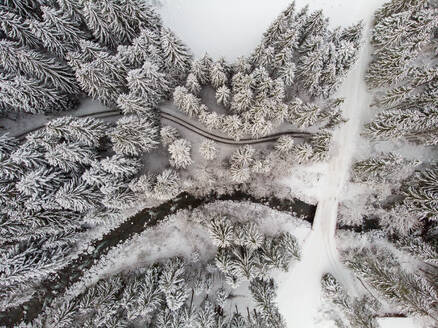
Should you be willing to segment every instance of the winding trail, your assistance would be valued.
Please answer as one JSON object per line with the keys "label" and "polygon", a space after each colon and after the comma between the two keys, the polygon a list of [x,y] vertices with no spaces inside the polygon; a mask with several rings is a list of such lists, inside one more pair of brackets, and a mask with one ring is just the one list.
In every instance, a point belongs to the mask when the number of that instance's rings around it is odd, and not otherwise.
{"label": "winding trail", "polygon": [[[162,119],[172,122],[192,132],[219,143],[231,145],[235,145],[258,144],[276,141],[276,140],[282,136],[290,136],[294,138],[309,139],[313,134],[305,132],[289,131],[278,133],[255,139],[250,138],[237,140],[230,138],[220,136],[200,128],[186,120],[166,112],[160,111],[160,115]],[[123,115],[120,111],[116,110],[104,111],[74,116],[80,118],[92,117],[95,118],[109,118]],[[14,136],[19,139],[24,139],[26,135],[42,128],[46,125],[44,124]]]}
{"label": "winding trail", "polygon": [[368,110],[371,100],[363,78],[366,71],[370,56],[370,47],[368,41],[370,37],[372,12],[385,1],[375,0],[364,13],[368,18],[365,22],[365,28],[363,42],[365,42],[359,54],[359,59],[345,81],[339,95],[346,99],[344,106],[344,115],[349,121],[335,132],[333,142],[334,153],[329,161],[327,172],[319,181],[317,198],[318,202],[317,208],[312,229],[304,245],[302,261],[295,266],[292,272],[280,286],[278,299],[280,310],[285,317],[288,327],[310,328],[315,327],[329,327],[326,322],[321,321],[319,326],[315,321],[321,298],[321,291],[320,282],[323,274],[329,272],[353,294],[359,293],[351,275],[340,261],[335,238],[339,202],[342,196],[343,189],[348,178],[353,153],[358,139],[364,113]]}

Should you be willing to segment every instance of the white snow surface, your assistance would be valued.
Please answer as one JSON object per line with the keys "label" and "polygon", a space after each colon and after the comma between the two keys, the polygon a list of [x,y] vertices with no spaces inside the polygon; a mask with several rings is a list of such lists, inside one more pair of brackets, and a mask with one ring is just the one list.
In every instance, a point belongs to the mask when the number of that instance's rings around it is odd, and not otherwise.
{"label": "white snow surface", "polygon": [[[304,184],[306,188],[295,193],[303,195],[306,199],[318,201],[318,207],[313,228],[304,245],[303,259],[291,273],[283,276],[280,283],[278,302],[280,310],[285,317],[288,327],[333,327],[330,322],[314,322],[320,303],[320,280],[323,273],[332,272],[353,294],[357,292],[351,277],[339,261],[334,236],[336,226],[338,205],[347,180],[352,158],[358,145],[360,128],[367,115],[371,98],[364,83],[363,76],[370,59],[369,36],[370,25],[374,11],[384,4],[388,0],[296,0],[298,7],[309,4],[311,10],[322,9],[331,20],[331,26],[355,24],[362,19],[365,23],[367,32],[364,39],[364,45],[357,64],[349,74],[339,92],[339,96],[345,97],[344,112],[349,121],[337,131],[334,137],[334,152],[328,164],[315,166],[302,173],[303,178],[313,173],[313,179]],[[192,50],[195,56],[202,56],[206,51],[215,58],[225,57],[228,61],[234,61],[238,56],[248,56],[258,43],[269,24],[291,1],[285,0],[268,1],[258,0],[162,0],[160,11],[164,20]],[[415,327],[409,319],[386,319],[381,322],[383,327]],[[294,190],[300,184],[296,176],[284,182]]]}

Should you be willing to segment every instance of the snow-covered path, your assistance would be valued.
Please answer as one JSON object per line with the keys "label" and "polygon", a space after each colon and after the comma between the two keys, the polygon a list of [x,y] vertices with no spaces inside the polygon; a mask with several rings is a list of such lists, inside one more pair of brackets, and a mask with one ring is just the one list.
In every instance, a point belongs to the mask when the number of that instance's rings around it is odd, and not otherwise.
{"label": "snow-covered path", "polygon": [[360,52],[359,59],[354,68],[349,74],[338,94],[345,98],[344,109],[345,116],[349,121],[334,134],[334,153],[330,160],[325,174],[318,183],[317,194],[318,205],[313,227],[304,246],[302,262],[298,263],[290,275],[280,286],[278,299],[280,310],[285,317],[288,327],[330,327],[328,322],[314,323],[320,301],[320,280],[323,273],[330,272],[353,293],[355,289],[352,278],[339,260],[334,234],[335,234],[339,201],[342,197],[343,188],[348,177],[352,158],[359,135],[363,117],[369,107],[371,99],[363,78],[370,58],[369,36],[372,14],[384,1],[368,1],[368,12],[362,12],[366,29],[364,37],[364,44]]}

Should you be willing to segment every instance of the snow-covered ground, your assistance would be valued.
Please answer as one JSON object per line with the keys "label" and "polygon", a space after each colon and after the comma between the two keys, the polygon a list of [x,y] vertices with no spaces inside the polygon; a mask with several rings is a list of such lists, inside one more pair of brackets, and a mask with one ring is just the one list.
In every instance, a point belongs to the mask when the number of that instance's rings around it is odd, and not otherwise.
{"label": "snow-covered ground", "polygon": [[[309,172],[303,172],[303,176],[313,174],[315,183],[310,182],[300,193],[308,198],[317,200],[319,204],[313,229],[304,246],[303,261],[297,265],[291,273],[283,277],[279,290],[279,306],[287,321],[289,327],[331,327],[329,322],[314,323],[314,318],[320,302],[320,278],[324,272],[330,271],[354,293],[355,289],[351,278],[338,260],[334,236],[336,226],[338,203],[343,193],[353,155],[357,149],[361,125],[366,117],[371,98],[362,79],[370,58],[370,52],[367,34],[358,62],[348,76],[338,94],[346,99],[344,106],[345,115],[350,120],[336,134],[334,140],[334,154],[329,163],[310,168]],[[263,33],[272,21],[291,2],[287,0],[266,1],[260,0],[162,0],[161,13],[166,23],[189,45],[196,56],[201,56],[206,51],[215,58],[225,57],[229,61],[250,54],[261,38]],[[364,20],[368,32],[373,13],[388,0],[296,0],[298,8],[308,4],[312,10],[321,9],[331,20],[331,26],[343,25],[347,26]],[[408,319],[383,319],[382,327],[414,327],[413,323]],[[299,181],[296,177],[284,182],[295,189]]]}

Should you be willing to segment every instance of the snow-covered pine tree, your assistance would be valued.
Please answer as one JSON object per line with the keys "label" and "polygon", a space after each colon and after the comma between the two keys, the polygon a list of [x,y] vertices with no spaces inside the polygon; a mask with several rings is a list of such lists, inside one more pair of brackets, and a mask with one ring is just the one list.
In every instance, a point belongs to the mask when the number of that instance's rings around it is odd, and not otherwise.
{"label": "snow-covered pine tree", "polygon": [[106,123],[97,119],[89,117],[85,118],[64,117],[50,121],[46,126],[45,132],[50,136],[62,139],[72,142],[76,141],[92,147],[98,147],[100,144],[102,139],[105,135],[107,127]]}
{"label": "snow-covered pine tree", "polygon": [[157,107],[161,103],[170,96],[170,90],[171,90],[167,76],[159,70],[159,67],[155,64],[146,60],[140,69],[131,70],[128,74],[127,79],[129,89],[131,94],[134,94],[141,99],[145,101],[149,108],[153,108]]}
{"label": "snow-covered pine tree", "polygon": [[220,60],[214,62],[212,65],[210,72],[210,82],[212,86],[216,89],[226,84],[228,80],[228,71],[225,59],[221,58]]}
{"label": "snow-covered pine tree", "polygon": [[56,192],[55,201],[64,209],[75,211],[83,213],[91,209],[97,205],[101,200],[101,194],[94,189],[87,185],[84,180],[80,179],[73,179],[65,184]]}
{"label": "snow-covered pine tree", "polygon": [[376,118],[365,126],[364,134],[375,140],[387,139],[392,140],[402,139],[419,144],[434,145],[438,144],[438,133],[435,128],[438,121],[438,112],[433,111],[425,113],[414,109],[404,110],[394,109],[396,110],[387,110],[378,114]]}
{"label": "snow-covered pine tree", "polygon": [[251,249],[243,247],[232,247],[231,250],[231,271],[234,276],[240,281],[246,280],[250,281],[256,278],[260,275],[260,262],[259,253]]}
{"label": "snow-covered pine tree", "polygon": [[230,221],[230,220],[225,217],[217,217],[208,222],[207,226],[209,233],[211,239],[214,245],[218,246],[220,248],[225,248],[229,247],[233,244],[234,238],[234,231],[233,226]]}
{"label": "snow-covered pine tree", "polygon": [[216,92],[216,100],[218,104],[222,104],[224,107],[228,108],[230,104],[231,92],[229,88],[227,86],[223,85],[219,87]]}
{"label": "snow-covered pine tree", "polygon": [[256,250],[261,247],[264,240],[263,236],[260,232],[256,224],[251,222],[244,224],[234,226],[235,242],[236,243],[243,246],[251,250]]}
{"label": "snow-covered pine tree", "polygon": [[409,212],[413,213],[420,220],[429,220],[432,224],[432,226],[436,226],[438,221],[438,203],[437,199],[438,195],[438,169],[436,166],[416,172],[413,177],[403,184],[402,195],[405,197],[403,201]]}
{"label": "snow-covered pine tree", "polygon": [[402,158],[399,154],[393,153],[386,154],[381,154],[378,156],[354,163],[353,168],[352,177],[353,181],[368,182],[374,183],[377,182],[385,182],[397,179],[406,167],[414,167],[418,165],[419,161],[409,161]]}
{"label": "snow-covered pine tree", "polygon": [[134,39],[130,45],[120,45],[117,49],[117,56],[124,65],[133,69],[140,68],[146,60],[150,60],[162,67],[163,65],[161,56],[157,56],[156,52],[159,48],[160,44],[159,36],[156,31],[151,29],[143,28],[140,32],[139,36]]}
{"label": "snow-covered pine tree", "polygon": [[255,153],[255,149],[251,146],[250,145],[247,145],[240,147],[234,152],[233,153],[230,160],[231,165],[237,167],[244,167],[249,166],[253,162]]}
{"label": "snow-covered pine tree", "polygon": [[183,79],[188,72],[189,71],[192,57],[188,49],[176,36],[172,31],[166,28],[162,28],[160,36],[161,44],[161,48],[163,52],[163,57],[165,64],[166,68],[178,79]]}
{"label": "snow-covered pine tree", "polygon": [[256,308],[261,315],[264,320],[272,327],[278,328],[282,328],[286,327],[286,323],[280,313],[274,300],[276,296],[276,287],[274,283],[273,279],[266,280],[258,278],[255,279],[250,282],[250,289],[252,297],[256,304]]}
{"label": "snow-covered pine tree", "polygon": [[[329,316],[336,322],[342,321],[342,325],[354,328],[376,328],[380,327],[376,319],[377,311],[380,305],[377,301],[366,295],[357,298],[353,298],[347,294],[347,293],[337,280],[330,274],[325,274],[321,280],[323,296],[335,307],[330,309]],[[335,314],[335,310],[340,310],[344,315]],[[343,321],[345,316],[347,322]]]}
{"label": "snow-covered pine tree", "polygon": [[4,33],[7,38],[12,39],[22,46],[26,46],[30,48],[37,48],[42,47],[42,41],[36,37],[33,33],[27,21],[15,13],[6,9],[8,8],[0,5],[0,31]]}
{"label": "snow-covered pine tree", "polygon": [[318,161],[322,161],[326,160],[329,154],[332,136],[331,132],[327,130],[323,130],[318,133],[312,136],[311,142],[310,143],[312,147],[312,160]]}
{"label": "snow-covered pine tree", "polygon": [[168,146],[178,139],[180,139],[180,135],[178,130],[175,128],[171,126],[163,126],[160,131],[161,141],[161,142],[164,146]]}
{"label": "snow-covered pine tree", "polygon": [[202,142],[200,146],[199,151],[202,157],[206,160],[214,160],[217,156],[217,154],[218,150],[217,150],[215,142],[211,140],[206,140]]}
{"label": "snow-covered pine tree", "polygon": [[163,268],[163,272],[160,276],[159,283],[159,287],[161,291],[165,294],[166,300],[167,305],[171,311],[175,311],[181,308],[184,304],[189,295],[188,291],[186,287],[186,282],[184,276],[185,270],[184,265],[184,261],[180,258],[170,258],[166,263]]}
{"label": "snow-covered pine tree", "polygon": [[81,13],[82,3],[78,3],[77,1],[73,0],[56,0],[57,5],[59,8],[61,12],[62,12],[69,17],[75,22],[79,24],[83,24],[84,23],[84,19]]}
{"label": "snow-covered pine tree", "polygon": [[320,107],[314,104],[303,103],[302,99],[296,98],[288,105],[289,110],[288,119],[289,122],[301,128],[306,128],[316,124],[320,116],[321,111]]}
{"label": "snow-covered pine tree", "polygon": [[70,66],[75,70],[79,69],[83,64],[90,63],[95,60],[99,57],[109,53],[109,49],[106,48],[95,42],[88,40],[80,40],[79,45],[79,51],[69,52],[66,59],[68,60]]}
{"label": "snow-covered pine tree", "polygon": [[166,169],[156,177],[156,181],[153,190],[152,197],[162,200],[165,200],[173,198],[179,194],[181,189],[180,186],[181,182],[177,172],[171,169]]}
{"label": "snow-covered pine tree", "polygon": [[191,152],[191,145],[188,140],[184,139],[177,139],[167,147],[170,154],[170,165],[178,169],[185,169],[193,163],[190,152]]}
{"label": "snow-covered pine tree", "polygon": [[126,155],[137,156],[156,148],[159,143],[159,128],[155,123],[148,120],[147,119],[134,116],[125,116],[118,120],[115,128],[112,129],[108,134],[113,144],[113,148],[116,153]]}
{"label": "snow-covered pine tree", "polygon": [[16,184],[16,189],[24,195],[32,197],[34,199],[38,199],[45,198],[55,191],[66,181],[66,177],[61,171],[51,168],[40,167],[40,168],[26,172]]}
{"label": "snow-covered pine tree", "polygon": [[304,89],[306,89],[310,95],[315,97],[320,96],[322,92],[320,84],[321,75],[324,62],[323,61],[323,49],[318,48],[315,50],[304,53],[306,54],[299,58],[301,59],[298,66],[298,77]]}
{"label": "snow-covered pine tree", "polygon": [[48,150],[44,155],[45,159],[46,159],[48,164],[52,166],[57,167],[67,172],[74,171],[79,171],[83,167],[91,164],[95,160],[96,156],[95,150],[89,146],[83,144],[78,142],[63,142],[55,145]]}
{"label": "snow-covered pine tree", "polygon": [[283,234],[273,237],[265,237],[262,245],[258,251],[260,255],[260,260],[263,264],[265,269],[281,269],[287,272],[289,264],[292,259],[299,259],[300,255],[300,251],[296,239],[292,235],[288,234]]}
{"label": "snow-covered pine tree", "polygon": [[15,42],[4,40],[0,40],[0,65],[4,67],[7,71],[26,75],[41,80],[62,91],[71,94],[77,94],[79,90],[74,74],[70,67],[58,61],[39,52],[21,47]]}
{"label": "snow-covered pine tree", "polygon": [[366,247],[350,248],[345,250],[342,255],[344,260],[347,265],[356,275],[373,288],[385,299],[397,305],[402,313],[427,318],[435,322],[437,321],[437,310],[435,305],[438,300],[438,294],[435,287],[431,283],[421,272],[407,272],[401,267],[393,253],[387,249],[373,245],[367,245]]}
{"label": "snow-covered pine tree", "polygon": [[142,165],[139,159],[125,156],[117,154],[110,157],[100,160],[99,164],[103,170],[120,179],[129,179],[133,177],[138,174],[142,166]]}
{"label": "snow-covered pine tree", "polygon": [[249,109],[253,101],[254,94],[251,88],[245,88],[234,94],[231,103],[231,110],[236,113],[242,113]]}
{"label": "snow-covered pine tree", "polygon": [[185,87],[176,87],[173,96],[173,101],[177,108],[186,114],[192,117],[199,114],[201,104],[201,100],[193,94],[189,92]]}
{"label": "snow-covered pine tree", "polygon": [[63,42],[61,34],[54,29],[48,29],[44,21],[42,21],[39,19],[27,19],[26,22],[29,26],[32,32],[42,43],[44,48],[46,49],[55,56],[60,59],[64,59],[69,51],[71,51],[74,49],[72,45],[67,42]]}
{"label": "snow-covered pine tree", "polygon": [[96,59],[89,62],[80,63],[73,63],[77,80],[82,89],[90,96],[97,99],[107,106],[115,106],[116,103],[119,96],[127,90],[126,83],[126,74],[125,67],[121,65],[116,56],[112,56],[108,53],[103,51],[97,54]]}
{"label": "snow-covered pine tree", "polygon": [[226,115],[220,119],[219,115],[209,115],[208,120],[212,127],[215,125],[220,125],[221,130],[236,140],[240,139],[243,133],[243,123],[241,118],[237,115]]}
{"label": "snow-covered pine tree", "polygon": [[294,140],[292,137],[288,136],[281,136],[277,141],[274,147],[279,153],[283,154],[287,154],[291,153],[294,149]]}
{"label": "snow-covered pine tree", "polygon": [[126,37],[126,29],[121,26],[122,22],[121,8],[117,3],[105,0],[101,2],[89,1],[84,1],[81,11],[88,29],[92,32],[93,36],[102,44],[111,48],[115,48],[118,44],[123,42]]}
{"label": "snow-covered pine tree", "polygon": [[0,135],[0,161],[2,161],[10,157],[11,153],[17,149],[18,145],[18,141],[16,138],[12,137],[7,133]]}
{"label": "snow-covered pine tree", "polygon": [[302,31],[299,41],[300,46],[304,45],[307,40],[313,37],[324,36],[328,31],[328,20],[323,14],[322,10],[319,10],[312,13],[306,17],[301,27]]}
{"label": "snow-covered pine tree", "polygon": [[[42,12],[42,28],[51,31],[56,31],[56,35],[59,41],[66,45],[70,49],[76,49],[81,39],[89,39],[88,32],[84,31],[81,27],[81,21],[78,22],[75,18],[71,16],[67,13],[61,10],[56,9],[52,7],[45,6],[41,6],[40,8]],[[46,48],[49,47],[45,44]]]}
{"label": "snow-covered pine tree", "polygon": [[128,320],[134,320],[140,317],[144,317],[154,312],[162,306],[163,300],[163,296],[158,287],[160,270],[156,267],[150,267],[142,274],[135,275],[129,282],[128,286],[124,289],[122,297],[120,301],[125,310],[126,308]]}
{"label": "snow-covered pine tree", "polygon": [[186,85],[186,89],[187,87],[188,91],[197,96],[199,96],[201,90],[201,86],[195,74],[191,73],[187,76]]}
{"label": "snow-covered pine tree", "polygon": [[201,85],[206,85],[210,80],[210,75],[211,67],[213,62],[211,58],[209,57],[207,53],[201,58],[197,58],[192,61],[191,66],[190,72],[195,76]]}
{"label": "snow-covered pine tree", "polygon": [[39,7],[39,3],[40,5],[41,1],[23,0],[6,0],[2,2],[2,6],[9,9],[11,11],[24,18],[39,18],[40,12]]}
{"label": "snow-covered pine tree", "polygon": [[14,76],[9,74],[4,74],[0,73],[0,88],[1,92],[0,96],[0,100],[15,110],[30,113],[52,112],[65,110],[66,111],[71,110],[76,107],[77,101],[71,98],[71,96],[61,91],[47,85],[43,85],[39,79],[32,78],[19,75]]}
{"label": "snow-covered pine tree", "polygon": [[134,93],[129,93],[127,94],[122,94],[118,97],[116,102],[119,109],[120,108],[124,115],[137,115],[145,117],[154,117],[155,115],[147,100]]}
{"label": "snow-covered pine tree", "polygon": [[392,0],[392,1],[385,3],[380,9],[375,12],[375,18],[376,22],[378,22],[386,17],[390,16],[397,13],[409,10],[413,10],[412,11],[424,8],[428,1],[426,0]]}

